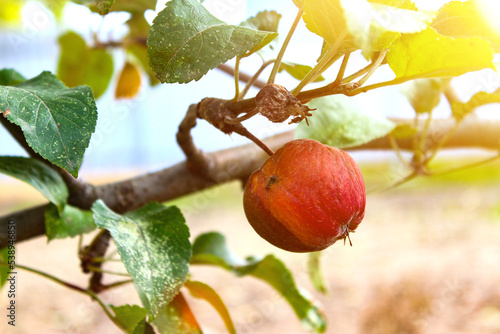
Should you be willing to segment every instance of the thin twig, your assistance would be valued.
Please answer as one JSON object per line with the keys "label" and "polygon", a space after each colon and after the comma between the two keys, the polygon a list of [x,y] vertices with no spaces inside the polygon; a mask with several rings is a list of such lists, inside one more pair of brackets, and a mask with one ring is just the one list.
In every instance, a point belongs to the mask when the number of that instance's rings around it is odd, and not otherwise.
{"label": "thin twig", "polygon": [[387,52],[387,50],[382,50],[384,51],[380,51],[377,57],[373,63],[373,65],[365,75],[356,83],[360,86],[362,86],[371,76],[380,66],[385,58],[385,56]]}
{"label": "thin twig", "polygon": [[274,155],[274,151],[271,149],[264,143],[258,138],[256,137],[244,127],[240,124],[236,124],[234,129],[234,133],[235,132],[250,139],[251,140],[256,144],[270,156]]}
{"label": "thin twig", "polygon": [[[235,72],[234,68],[226,64],[219,64],[216,68],[227,74],[231,76],[235,76]],[[239,76],[239,80],[242,82],[247,83],[251,80],[252,76],[248,74],[240,72],[238,76]],[[261,88],[265,86],[267,82],[260,80],[255,80],[252,84],[254,87]]]}
{"label": "thin twig", "polygon": [[178,131],[176,137],[178,144],[184,153],[186,157],[189,167],[195,171],[207,175],[210,168],[210,164],[205,155],[194,143],[191,133],[192,128],[196,126],[198,115],[198,104],[191,104],[189,107],[184,118],[178,127]]}
{"label": "thin twig", "polygon": [[335,41],[333,45],[331,45],[329,49],[326,53],[321,59],[306,76],[301,81],[297,86],[291,93],[295,96],[297,96],[305,86],[316,78],[318,74],[324,72],[328,68],[328,64],[332,65],[331,64],[331,60],[337,56],[338,49],[344,40],[347,35],[347,31],[343,31],[338,37]]}
{"label": "thin twig", "polygon": [[89,266],[88,269],[94,272],[98,272],[100,273],[113,275],[120,276],[130,277],[130,274],[126,273],[116,272],[108,270],[101,269],[100,267]]}
{"label": "thin twig", "polygon": [[500,154],[497,154],[496,156],[473,163],[469,164],[468,164],[458,167],[445,170],[436,172],[433,171],[432,173],[433,177],[435,175],[442,175],[451,173],[458,172],[468,169],[474,168],[494,161],[499,159],[500,158]]}
{"label": "thin twig", "polygon": [[270,84],[274,83],[276,76],[281,65],[281,64],[285,51],[298,24],[299,23],[303,13],[303,9],[299,8],[298,12],[292,25],[290,28],[282,46],[277,57],[276,61],[274,65],[267,83]]}
{"label": "thin twig", "polygon": [[393,134],[389,132],[388,137],[390,144],[398,159],[402,164],[408,167],[410,167],[410,165],[403,156],[400,148]]}
{"label": "thin twig", "polygon": [[328,85],[332,88],[339,86],[342,82],[347,66],[349,58],[351,53],[349,52],[344,55],[339,71],[335,80],[335,81]]}
{"label": "thin twig", "polygon": [[[239,101],[243,99],[245,97],[251,86],[254,86],[255,83],[262,72],[271,64],[275,62],[275,60],[269,60],[264,62],[257,72],[248,80],[246,85],[240,94],[238,99]],[[262,88],[264,87],[259,87]]]}
{"label": "thin twig", "polygon": [[225,117],[225,122],[229,124],[238,124],[244,121],[249,119],[259,113],[259,109],[257,108],[254,109],[254,110],[242,116],[235,118]]}
{"label": "thin twig", "polygon": [[235,95],[233,99],[234,101],[238,101],[240,99],[239,84],[239,70],[241,59],[241,57],[236,57],[235,65],[234,69],[234,73],[235,91]]}

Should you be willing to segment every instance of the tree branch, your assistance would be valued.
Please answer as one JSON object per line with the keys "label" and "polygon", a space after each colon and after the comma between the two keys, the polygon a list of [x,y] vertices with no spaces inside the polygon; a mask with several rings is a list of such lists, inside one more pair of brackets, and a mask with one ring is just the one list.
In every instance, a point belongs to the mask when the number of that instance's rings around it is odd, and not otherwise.
{"label": "tree branch", "polygon": [[[79,193],[77,202],[86,204],[78,206],[88,210],[95,199],[100,198],[112,209],[120,213],[136,209],[151,201],[163,202],[207,188],[235,180],[246,180],[250,174],[261,166],[268,156],[259,148],[254,143],[228,149],[207,154],[214,164],[210,178],[205,177],[191,170],[185,161],[163,170],[122,181],[95,187],[95,191]],[[500,120],[481,120],[474,117],[470,117],[462,122],[454,134],[447,142],[444,148],[478,148],[498,150],[500,141]],[[6,215],[0,218],[0,244],[0,248],[7,246],[7,231],[8,221],[12,219],[16,221],[17,240],[18,242],[44,234],[44,211],[47,205],[43,205]],[[433,121],[425,144],[428,148],[436,145],[439,141],[456,122],[452,119],[440,119]],[[348,150],[391,150],[391,144],[389,135]],[[277,149],[293,138],[293,132],[289,131],[265,139],[266,144],[273,149]],[[411,150],[413,146],[412,138],[396,141],[401,150]],[[410,120],[393,119],[398,124],[410,123]]]}

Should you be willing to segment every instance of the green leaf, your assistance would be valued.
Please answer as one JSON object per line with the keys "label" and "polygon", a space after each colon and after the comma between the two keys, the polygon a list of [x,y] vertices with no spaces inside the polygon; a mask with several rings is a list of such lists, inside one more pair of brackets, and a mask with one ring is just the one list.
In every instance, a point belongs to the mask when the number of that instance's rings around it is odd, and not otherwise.
{"label": "green leaf", "polygon": [[179,209],[175,207],[166,207],[157,203],[151,203],[136,211],[123,215],[119,215],[110,210],[102,201],[98,200],[93,204],[94,219],[98,227],[109,230],[118,248],[119,253],[127,270],[132,277],[136,288],[144,305],[152,318],[156,317],[161,310],[169,303],[180,290],[187,277],[191,252],[189,237],[189,230]]}
{"label": "green leaf", "polygon": [[291,273],[281,261],[272,255],[269,255],[262,259],[248,258],[244,260],[231,253],[228,248],[224,236],[215,232],[199,235],[193,243],[193,256],[191,260],[191,264],[206,264],[219,266],[239,276],[249,275],[260,279],[271,285],[275,289],[283,296],[292,307],[305,328],[319,332],[324,332],[326,329],[326,320],[322,312],[305,297],[298,289]]}
{"label": "green leaf", "polygon": [[[294,78],[298,80],[302,80],[312,69],[312,67],[307,65],[298,64],[290,62],[281,62],[279,72],[285,71],[291,75]],[[314,81],[315,82],[319,82],[325,80],[325,79],[322,75],[317,77]]]}
{"label": "green leaf", "polygon": [[190,292],[194,297],[198,298],[203,299],[210,303],[219,314],[223,320],[228,331],[230,334],[236,333],[236,330],[226,306],[220,297],[215,290],[206,284],[196,281],[192,281],[188,280],[184,285]]}
{"label": "green leaf", "polygon": [[111,8],[114,3],[114,0],[96,0],[96,5],[98,9],[98,11],[100,15],[104,15],[108,14]]}
{"label": "green leaf", "polygon": [[279,22],[282,16],[275,11],[269,11],[265,10],[258,13],[254,16],[249,18],[245,21],[240,24],[241,26],[250,28],[252,29],[265,31],[270,32],[277,32],[278,30]]}
{"label": "green leaf", "polygon": [[94,230],[96,226],[93,220],[92,212],[87,210],[83,210],[70,205],[65,206],[61,213],[54,205],[50,205],[45,211],[45,228],[48,241],[55,239],[63,239],[68,237],[72,238],[83,233],[88,233]]}
{"label": "green leaf", "polygon": [[31,158],[8,156],[0,156],[0,172],[20,180],[30,185],[36,189],[48,200],[56,206],[57,210],[62,211],[68,199],[68,191],[66,185],[60,175],[54,170],[42,162]]}
{"label": "green leaf", "polygon": [[56,0],[58,1],[50,0],[41,0],[41,1],[45,7],[46,6],[54,15],[58,20],[62,19],[63,15],[64,8],[67,2],[67,0]]}
{"label": "green leaf", "polygon": [[387,119],[367,114],[357,105],[352,97],[348,97],[341,95],[336,95],[315,99],[307,104],[310,108],[318,108],[309,119],[310,127],[303,123],[299,124],[295,131],[295,138],[308,138],[317,140],[328,145],[340,148],[344,148],[358,146],[384,136],[392,130],[395,125]]}
{"label": "green leaf", "polygon": [[26,80],[23,76],[16,71],[12,69],[1,69],[0,72],[0,85],[5,86],[10,86],[18,84]]}
{"label": "green leaf", "polygon": [[[275,11],[263,11],[258,13],[254,16],[241,23],[240,26],[262,31],[277,33],[279,23],[282,16]],[[267,45],[273,50],[277,43],[276,34],[270,34],[264,38],[261,43],[260,43],[246,53],[245,56],[248,56],[257,51],[261,49]]]}
{"label": "green leaf", "polygon": [[154,323],[159,331],[160,333],[191,334],[202,334],[202,331],[194,315],[184,297],[182,293],[179,293],[159,314]]}
{"label": "green leaf", "polygon": [[246,52],[261,44],[268,37],[277,34],[227,24],[212,16],[197,0],[171,0],[154,20],[147,41],[149,58],[151,67],[157,74],[157,78],[162,82],[175,83],[186,83],[194,80],[198,80],[210,70],[236,56],[242,56]]}
{"label": "green leaf", "polygon": [[471,113],[477,108],[483,105],[495,103],[500,103],[500,88],[498,90],[492,93],[483,92],[479,92],[472,96],[469,101],[464,103],[460,102],[455,102],[451,104],[452,112],[453,116],[458,119],[462,119]]}
{"label": "green leaf", "polygon": [[428,78],[424,79],[418,79],[405,83],[401,86],[401,90],[412,106],[416,113],[430,113],[439,103],[444,87],[443,79],[437,78]]}
{"label": "green leaf", "polygon": [[484,13],[485,9],[480,6],[479,1],[451,1],[442,6],[439,10],[436,19],[432,22],[432,26],[438,32],[443,35],[453,37],[474,37],[472,36],[482,37],[490,41],[495,51],[500,51],[500,33],[496,31],[487,20],[489,13]]}
{"label": "green leaf", "polygon": [[495,68],[492,62],[493,58],[493,52],[488,41],[478,37],[464,38],[453,38],[441,35],[432,28],[429,28],[419,33],[404,35],[392,44],[386,57],[388,64],[394,72],[397,78],[404,78],[408,80],[416,78],[442,77],[451,76],[458,76],[468,72],[480,70],[486,68]]}
{"label": "green leaf", "polygon": [[92,88],[96,99],[100,97],[106,90],[111,80],[113,73],[113,59],[110,53],[104,48],[92,48],[88,47],[84,39],[76,33],[72,32],[68,32],[59,37],[59,44],[61,48],[61,52],[58,65],[57,76],[69,87],[73,87],[81,85],[87,85]]}
{"label": "green leaf", "polygon": [[151,325],[145,320],[141,320],[131,333],[132,334],[156,334],[156,333]]}
{"label": "green leaf", "polygon": [[[12,270],[7,266],[0,266],[0,291],[7,281],[9,275],[8,273]],[[9,250],[8,247],[6,247],[0,250],[0,262],[2,262],[8,264],[9,259],[8,258],[9,254]]]}
{"label": "green leaf", "polygon": [[137,305],[124,305],[116,307],[117,306],[109,305],[115,315],[115,320],[121,324],[127,333],[133,333],[136,328],[140,326],[141,322],[145,320],[148,312],[147,310]]}
{"label": "green leaf", "polygon": [[312,284],[317,291],[325,295],[328,291],[328,286],[322,271],[321,264],[321,258],[322,252],[312,252],[308,254],[308,262],[307,262],[309,278],[310,278]]}
{"label": "green leaf", "polygon": [[[122,11],[128,12],[132,14],[140,13],[144,14],[145,11],[149,9],[151,10],[155,10],[157,0],[118,0],[113,4],[111,9],[115,12]],[[100,2],[113,1],[115,0],[71,0],[74,2],[79,4],[88,6],[91,10],[95,12],[99,12],[98,6]],[[50,1],[46,0],[44,1]]]}
{"label": "green leaf", "polygon": [[52,163],[65,169],[76,177],[83,158],[83,154],[89,143],[91,135],[95,129],[97,117],[97,110],[92,91],[89,87],[83,86],[68,88],[52,74],[48,72],[43,72],[36,77],[13,86],[0,86],[0,109],[8,120],[20,126],[25,136],[27,142],[33,150]]}
{"label": "green leaf", "polygon": [[138,13],[143,15],[146,10],[155,10],[156,8],[157,0],[119,0],[115,2],[112,8],[113,11],[123,11],[128,12],[132,14],[138,14]]}

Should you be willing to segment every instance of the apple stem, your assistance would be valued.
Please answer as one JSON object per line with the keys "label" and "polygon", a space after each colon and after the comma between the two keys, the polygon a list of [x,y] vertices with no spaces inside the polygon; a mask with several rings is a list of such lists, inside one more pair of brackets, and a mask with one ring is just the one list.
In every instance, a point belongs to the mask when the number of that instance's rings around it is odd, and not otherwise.
{"label": "apple stem", "polygon": [[256,137],[242,125],[240,124],[235,124],[234,131],[235,132],[241,135],[246,137],[252,141],[263,150],[270,156],[274,155],[274,151],[271,149],[264,143],[259,139]]}

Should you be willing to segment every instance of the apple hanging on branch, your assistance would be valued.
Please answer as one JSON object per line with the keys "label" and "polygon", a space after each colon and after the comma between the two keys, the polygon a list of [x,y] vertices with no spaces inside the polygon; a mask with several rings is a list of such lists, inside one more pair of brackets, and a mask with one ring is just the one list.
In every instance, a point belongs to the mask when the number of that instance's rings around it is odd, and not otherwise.
{"label": "apple hanging on branch", "polygon": [[365,188],[362,175],[355,161],[345,151],[308,139],[299,139],[287,143],[268,159],[263,166],[251,175],[244,190],[244,208],[248,221],[260,236],[272,244],[282,249],[293,252],[310,252],[324,249],[341,239],[349,238],[349,233],[354,232],[364,217],[366,198]]}

